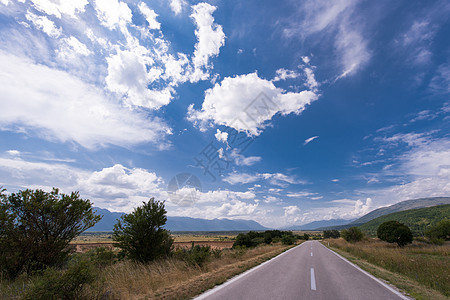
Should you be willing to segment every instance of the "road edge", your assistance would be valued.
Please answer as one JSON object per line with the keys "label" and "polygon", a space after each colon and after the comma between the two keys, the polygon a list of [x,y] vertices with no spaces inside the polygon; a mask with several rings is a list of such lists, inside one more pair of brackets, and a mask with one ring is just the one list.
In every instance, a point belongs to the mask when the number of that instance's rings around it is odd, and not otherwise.
{"label": "road edge", "polygon": [[377,282],[404,300],[414,300],[414,298],[412,298],[404,294],[394,286],[391,285],[385,282],[366,271],[361,268],[347,259],[336,252],[330,249],[321,243],[318,243],[321,245],[326,249],[331,252],[335,254],[335,255],[349,264],[364,274]]}
{"label": "road edge", "polygon": [[193,299],[198,300],[202,300],[222,289],[236,281],[258,269],[285,254],[299,247],[305,243],[303,241],[302,243],[287,250],[268,260],[248,270],[229,279],[223,283],[212,288],[193,298]]}

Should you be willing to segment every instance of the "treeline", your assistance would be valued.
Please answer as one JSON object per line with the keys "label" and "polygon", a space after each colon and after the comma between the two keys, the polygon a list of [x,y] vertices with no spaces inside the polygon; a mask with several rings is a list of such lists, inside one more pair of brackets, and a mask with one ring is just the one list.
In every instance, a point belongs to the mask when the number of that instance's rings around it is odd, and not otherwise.
{"label": "treeline", "polygon": [[311,237],[306,233],[302,235],[295,235],[292,231],[266,230],[268,231],[261,232],[251,231],[246,233],[242,233],[238,234],[232,248],[244,248],[242,247],[248,248],[255,247],[261,244],[268,244],[280,242],[285,245],[291,245],[295,243],[299,239],[303,240],[307,240]]}

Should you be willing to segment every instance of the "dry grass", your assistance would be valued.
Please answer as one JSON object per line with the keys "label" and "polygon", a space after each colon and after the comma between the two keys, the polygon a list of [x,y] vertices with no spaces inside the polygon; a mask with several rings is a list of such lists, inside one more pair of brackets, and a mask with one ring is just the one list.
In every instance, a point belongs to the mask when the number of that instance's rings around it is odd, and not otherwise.
{"label": "dry grass", "polygon": [[220,258],[214,258],[202,268],[189,265],[186,262],[174,259],[167,259],[144,264],[135,263],[128,261],[120,262],[105,269],[100,277],[104,278],[103,289],[102,294],[114,299],[186,299],[192,297],[225,281],[229,278],[242,272],[267,260],[290,248],[289,246],[275,245],[265,245],[253,249],[245,250],[223,250]]}
{"label": "dry grass", "polygon": [[438,246],[415,242],[402,248],[396,246],[376,239],[372,239],[352,244],[342,239],[331,239],[327,241],[331,247],[340,249],[372,264],[376,265],[392,272],[400,274],[425,287],[433,289],[439,292],[446,297],[450,297],[450,260],[449,256],[450,250],[450,243]]}

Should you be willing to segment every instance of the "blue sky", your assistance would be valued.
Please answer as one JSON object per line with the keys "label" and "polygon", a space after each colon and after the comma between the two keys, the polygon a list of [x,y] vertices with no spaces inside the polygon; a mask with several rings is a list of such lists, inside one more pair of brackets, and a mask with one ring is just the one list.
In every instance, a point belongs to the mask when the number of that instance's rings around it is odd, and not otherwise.
{"label": "blue sky", "polygon": [[[28,187],[48,190],[58,186],[64,193],[76,190],[99,207],[128,212],[150,197],[165,201],[168,214],[174,216],[253,219],[268,227],[279,227],[332,218],[354,219],[378,207],[409,199],[450,194],[450,4],[446,1],[237,1],[157,1],[79,0],[71,1],[34,0],[0,0],[0,184],[11,193]],[[200,180],[201,190],[188,184],[175,191],[168,189],[169,181],[179,173],[190,173]]]}

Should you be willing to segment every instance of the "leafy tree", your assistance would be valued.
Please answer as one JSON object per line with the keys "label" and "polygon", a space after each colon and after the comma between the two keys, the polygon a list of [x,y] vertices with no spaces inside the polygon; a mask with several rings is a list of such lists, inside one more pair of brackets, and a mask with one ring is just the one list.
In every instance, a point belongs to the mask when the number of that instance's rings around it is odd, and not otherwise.
{"label": "leafy tree", "polygon": [[70,251],[68,246],[70,241],[87,229],[95,225],[102,217],[93,213],[91,201],[80,199],[78,192],[73,192],[69,195],[59,193],[59,190],[54,188],[50,193],[39,190],[27,190],[14,193],[7,196],[0,191],[0,250],[0,270],[10,278],[14,278],[23,271],[30,272],[44,269],[48,267],[60,265],[66,261]]}
{"label": "leafy tree", "polygon": [[450,221],[449,219],[445,219],[440,221],[435,225],[426,230],[425,233],[426,236],[431,239],[450,240]]}
{"label": "leafy tree", "polygon": [[282,244],[287,245],[292,245],[295,241],[295,237],[292,235],[284,234],[286,235],[283,235],[281,239],[282,243]]}
{"label": "leafy tree", "polygon": [[309,240],[310,236],[306,233],[305,232],[303,236],[303,240],[306,240],[304,241]]}
{"label": "leafy tree", "polygon": [[152,197],[147,203],[143,201],[143,205],[136,208],[132,213],[122,216],[115,225],[113,231],[113,239],[116,243],[115,246],[120,247],[125,255],[129,258],[136,261],[146,262],[169,255],[172,247],[173,241],[168,230],[163,228],[167,220],[166,213],[164,206],[164,202],[156,201]]}
{"label": "leafy tree", "polygon": [[362,240],[364,236],[364,235],[358,227],[353,227],[346,229],[342,230],[341,235],[346,241],[351,242],[357,242]]}
{"label": "leafy tree", "polygon": [[391,243],[397,243],[401,248],[407,244],[412,242],[413,237],[410,228],[405,225],[397,221],[388,221],[381,224],[380,225],[377,230],[377,236],[382,240]]}
{"label": "leafy tree", "polygon": [[340,236],[340,234],[338,230],[324,230],[323,233],[324,238],[339,238]]}

